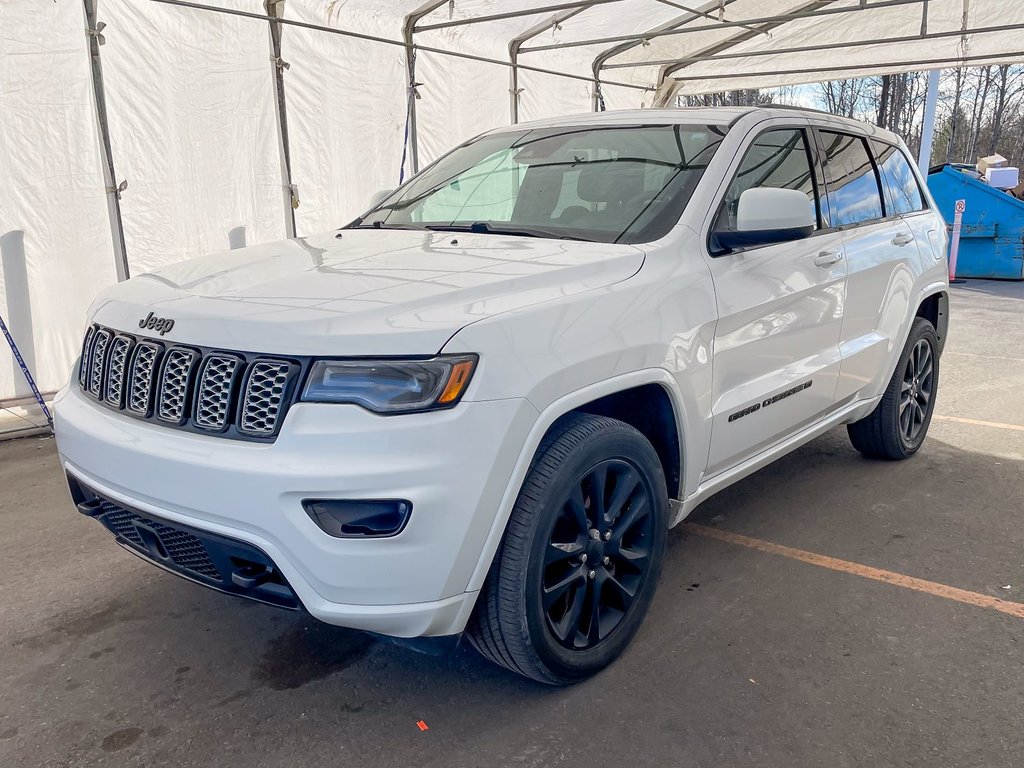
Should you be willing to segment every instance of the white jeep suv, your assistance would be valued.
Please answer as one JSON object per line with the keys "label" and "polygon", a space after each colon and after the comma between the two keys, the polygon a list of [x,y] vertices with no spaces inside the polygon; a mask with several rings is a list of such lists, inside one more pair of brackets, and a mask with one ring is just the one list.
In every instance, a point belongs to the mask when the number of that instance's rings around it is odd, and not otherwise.
{"label": "white jeep suv", "polygon": [[705,498],[836,425],[846,424],[855,447],[867,456],[902,460],[919,450],[930,423],[947,320],[946,232],[934,204],[899,138],[868,125],[809,111],[775,108],[605,112],[505,127],[465,142],[339,231],[197,258],[114,286],[93,305],[79,364],[55,407],[58,446],[74,500],[134,554],[202,585],[311,614],[325,622],[440,646],[466,635],[484,657],[547,684],[571,683],[594,673],[620,654],[641,625],[658,582],[667,532]]}

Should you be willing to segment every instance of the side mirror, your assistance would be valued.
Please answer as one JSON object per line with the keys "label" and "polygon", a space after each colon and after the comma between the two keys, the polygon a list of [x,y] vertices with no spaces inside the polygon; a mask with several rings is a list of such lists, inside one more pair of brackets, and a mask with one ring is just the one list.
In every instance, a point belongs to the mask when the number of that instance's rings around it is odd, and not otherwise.
{"label": "side mirror", "polygon": [[374,208],[382,202],[394,192],[393,188],[392,189],[381,190],[372,195],[369,202],[369,210]]}
{"label": "side mirror", "polygon": [[808,237],[813,233],[816,223],[813,205],[805,193],[798,190],[764,187],[750,188],[742,193],[738,202],[736,230],[720,230],[715,232],[715,237],[721,247],[729,250],[791,241]]}

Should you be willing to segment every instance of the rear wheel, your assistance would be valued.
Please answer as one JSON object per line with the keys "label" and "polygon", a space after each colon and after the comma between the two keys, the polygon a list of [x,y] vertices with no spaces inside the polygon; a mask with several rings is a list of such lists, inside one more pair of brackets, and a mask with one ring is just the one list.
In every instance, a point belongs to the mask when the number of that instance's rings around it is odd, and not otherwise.
{"label": "rear wheel", "polygon": [[865,418],[847,426],[852,445],[866,456],[896,460],[905,459],[917,452],[923,443],[929,427],[935,403],[939,370],[938,344],[935,329],[927,319],[916,318],[905,348],[891,380],[878,406]]}
{"label": "rear wheel", "polygon": [[658,456],[644,436],[625,422],[583,414],[566,417],[543,441],[518,498],[502,542],[468,628],[470,641],[486,658],[513,671],[547,684],[568,684],[589,677],[618,657],[638,630],[649,607],[659,577],[667,529],[668,504],[665,481]]}

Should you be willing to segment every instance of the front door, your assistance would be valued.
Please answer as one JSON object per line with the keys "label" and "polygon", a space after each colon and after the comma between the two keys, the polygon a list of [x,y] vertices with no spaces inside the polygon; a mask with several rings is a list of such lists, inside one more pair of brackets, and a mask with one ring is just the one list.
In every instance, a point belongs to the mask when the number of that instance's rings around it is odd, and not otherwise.
{"label": "front door", "polygon": [[821,174],[808,124],[789,121],[777,127],[760,128],[733,174],[711,226],[712,230],[734,227],[739,195],[748,188],[769,186],[803,190],[816,213],[817,230],[806,239],[724,253],[708,252],[707,259],[713,275],[719,319],[715,334],[713,364],[713,424],[707,478],[760,453],[788,435],[818,420],[832,408],[841,361],[839,345],[843,314],[846,272],[841,234],[825,228],[820,203]]}

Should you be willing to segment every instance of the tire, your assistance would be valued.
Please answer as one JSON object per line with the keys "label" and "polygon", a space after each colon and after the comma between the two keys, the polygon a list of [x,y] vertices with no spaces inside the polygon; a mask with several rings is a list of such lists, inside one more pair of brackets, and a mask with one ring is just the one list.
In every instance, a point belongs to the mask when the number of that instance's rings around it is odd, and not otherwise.
{"label": "tire", "polygon": [[924,442],[934,410],[939,374],[938,340],[934,327],[925,318],[915,318],[908,340],[891,379],[879,404],[867,417],[848,425],[848,434],[855,449],[868,457],[892,460],[903,460],[915,454]]}
{"label": "tire", "polygon": [[[668,498],[660,458],[646,438],[631,426],[610,418],[575,413],[557,422],[542,442],[521,489],[501,544],[466,631],[471,642],[484,657],[514,672],[545,684],[566,685],[588,678],[615,660],[627,646],[643,622],[656,588],[663,559],[668,523]],[[604,477],[605,503],[594,491]]]}

